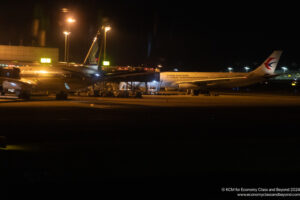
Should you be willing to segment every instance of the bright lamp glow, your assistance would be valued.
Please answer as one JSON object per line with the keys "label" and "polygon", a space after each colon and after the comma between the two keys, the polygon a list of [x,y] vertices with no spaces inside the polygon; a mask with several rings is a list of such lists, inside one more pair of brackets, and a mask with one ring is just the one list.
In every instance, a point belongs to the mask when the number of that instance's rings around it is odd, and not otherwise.
{"label": "bright lamp glow", "polygon": [[69,12],[69,9],[67,8],[63,8],[62,7],[61,12],[65,13]]}
{"label": "bright lamp glow", "polygon": [[110,26],[106,26],[105,28],[105,32],[112,30],[111,29],[111,27]]}
{"label": "bright lamp glow", "polygon": [[108,61],[103,61],[103,66],[109,66],[110,64],[110,62]]}
{"label": "bright lamp glow", "polygon": [[69,35],[71,33],[67,31],[62,32],[65,34],[63,35]]}
{"label": "bright lamp glow", "polygon": [[37,74],[48,74],[49,72],[45,70],[41,70],[37,71],[33,71]]}
{"label": "bright lamp glow", "polygon": [[51,58],[41,58],[40,61],[42,63],[51,63]]}
{"label": "bright lamp glow", "polygon": [[72,18],[68,18],[67,21],[68,23],[72,23],[76,22],[76,20]]}

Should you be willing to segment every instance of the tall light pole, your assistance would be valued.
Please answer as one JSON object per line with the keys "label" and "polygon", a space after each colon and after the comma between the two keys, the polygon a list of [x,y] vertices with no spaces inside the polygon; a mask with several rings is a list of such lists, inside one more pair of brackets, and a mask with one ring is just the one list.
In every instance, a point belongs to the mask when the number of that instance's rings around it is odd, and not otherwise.
{"label": "tall light pole", "polygon": [[71,32],[70,31],[70,25],[76,22],[76,20],[74,18],[70,17],[66,19],[67,25],[67,31],[64,31],[65,39],[65,60],[64,60],[68,65],[69,55],[69,36]]}
{"label": "tall light pole", "polygon": [[62,32],[64,33],[65,37],[65,51],[64,58],[64,62],[68,63],[68,45],[69,47],[68,42],[68,35],[71,33],[67,31]]}
{"label": "tall light pole", "polygon": [[111,27],[109,26],[105,26],[104,29],[104,51],[103,60],[106,61],[106,33],[111,30]]}

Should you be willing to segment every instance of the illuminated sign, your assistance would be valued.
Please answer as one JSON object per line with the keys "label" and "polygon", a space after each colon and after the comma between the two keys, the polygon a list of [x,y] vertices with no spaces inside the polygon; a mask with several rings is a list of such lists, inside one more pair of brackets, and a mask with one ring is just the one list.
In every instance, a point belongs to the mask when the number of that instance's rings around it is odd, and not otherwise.
{"label": "illuminated sign", "polygon": [[103,66],[109,66],[110,64],[110,62],[108,61],[103,61]]}
{"label": "illuminated sign", "polygon": [[42,63],[51,63],[51,58],[41,58],[40,61]]}

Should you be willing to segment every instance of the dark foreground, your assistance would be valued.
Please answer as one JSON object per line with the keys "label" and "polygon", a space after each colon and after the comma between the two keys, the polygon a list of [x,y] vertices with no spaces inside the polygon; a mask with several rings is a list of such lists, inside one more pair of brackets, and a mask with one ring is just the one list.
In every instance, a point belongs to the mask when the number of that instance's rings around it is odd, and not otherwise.
{"label": "dark foreground", "polygon": [[296,186],[295,181],[299,180],[300,164],[300,137],[299,133],[300,109],[300,96],[265,96],[261,95],[239,96],[222,95],[217,97],[147,97],[143,99],[126,99],[74,97],[67,101],[55,101],[50,98],[36,99],[29,102],[18,102],[1,99],[0,104],[0,113],[1,136],[6,136],[8,144],[6,149],[0,149],[0,169],[1,181],[7,185],[24,184],[49,184],[54,183],[94,185],[117,183],[135,184],[178,188],[224,195],[221,191],[221,187],[287,187]]}

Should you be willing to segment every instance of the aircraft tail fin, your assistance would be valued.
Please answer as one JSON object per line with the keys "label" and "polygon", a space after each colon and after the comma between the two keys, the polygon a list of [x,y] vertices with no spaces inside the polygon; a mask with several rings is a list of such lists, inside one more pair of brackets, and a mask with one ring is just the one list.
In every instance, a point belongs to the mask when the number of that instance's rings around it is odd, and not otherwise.
{"label": "aircraft tail fin", "polygon": [[275,70],[278,64],[280,57],[282,53],[282,51],[280,50],[275,50],[260,66],[250,73],[252,75],[265,76],[274,75]]}
{"label": "aircraft tail fin", "polygon": [[[85,58],[83,62],[83,65],[89,65],[87,64],[95,65],[99,64],[99,58],[101,54],[101,44],[102,46],[100,34],[100,29],[99,29],[96,35],[93,40],[93,41]],[[99,52],[100,50],[100,54]]]}
{"label": "aircraft tail fin", "polygon": [[95,64],[93,65],[97,64],[97,58],[98,54],[97,56],[98,48],[98,39],[99,38],[95,37],[91,46],[86,56],[84,61],[83,62],[84,65],[91,64]]}

